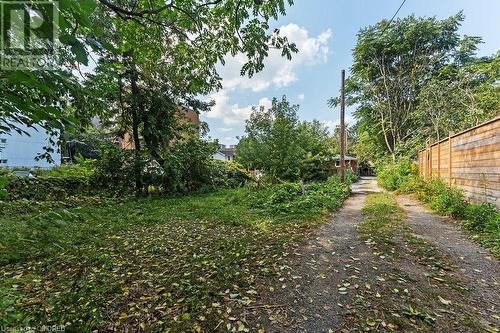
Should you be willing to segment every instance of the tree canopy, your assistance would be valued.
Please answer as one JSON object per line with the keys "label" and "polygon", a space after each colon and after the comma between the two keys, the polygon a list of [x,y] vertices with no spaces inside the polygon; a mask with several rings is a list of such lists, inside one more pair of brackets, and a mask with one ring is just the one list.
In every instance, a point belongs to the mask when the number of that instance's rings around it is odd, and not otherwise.
{"label": "tree canopy", "polygon": [[263,107],[258,108],[254,107],[249,120],[246,121],[245,136],[239,141],[236,152],[237,161],[249,168],[262,170],[273,180],[281,179],[290,180],[303,180],[318,179],[326,176],[326,161],[333,156],[334,145],[325,125],[316,120],[311,122],[299,121],[297,113],[300,106],[292,104],[283,96],[281,100],[273,98],[271,108],[267,109]]}
{"label": "tree canopy", "polygon": [[[360,30],[356,46],[353,50],[353,64],[351,68],[351,74],[346,83],[347,103],[356,106],[355,116],[359,120],[358,129],[361,143],[372,148],[362,150],[366,153],[372,150],[371,158],[377,158],[377,154],[388,154],[394,156],[414,153],[429,135],[438,137],[449,130],[455,130],[474,125],[491,117],[499,110],[493,101],[498,94],[498,87],[493,84],[498,78],[498,69],[494,70],[497,56],[489,59],[474,59],[477,44],[481,42],[480,37],[460,36],[458,32],[459,27],[464,18],[462,12],[443,20],[434,18],[418,18],[413,15],[396,20],[389,24],[386,20]],[[338,99],[331,99],[329,103],[332,107],[338,103]],[[448,123],[451,118],[454,123]]]}

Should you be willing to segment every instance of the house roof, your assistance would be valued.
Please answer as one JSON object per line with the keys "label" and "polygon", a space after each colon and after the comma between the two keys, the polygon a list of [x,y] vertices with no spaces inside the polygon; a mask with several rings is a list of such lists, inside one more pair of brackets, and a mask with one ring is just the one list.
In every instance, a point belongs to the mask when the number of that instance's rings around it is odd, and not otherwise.
{"label": "house roof", "polygon": [[228,157],[232,157],[236,154],[235,153],[236,148],[234,147],[226,147],[219,150],[219,151],[223,154]]}

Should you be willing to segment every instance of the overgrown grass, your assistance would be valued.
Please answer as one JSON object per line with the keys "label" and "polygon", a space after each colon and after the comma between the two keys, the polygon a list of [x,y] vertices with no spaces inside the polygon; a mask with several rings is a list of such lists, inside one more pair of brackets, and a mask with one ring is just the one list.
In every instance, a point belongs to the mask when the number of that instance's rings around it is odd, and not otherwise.
{"label": "overgrown grass", "polygon": [[[65,325],[66,331],[89,332],[94,330],[139,331],[215,331],[235,328],[245,330],[247,325],[235,315],[236,310],[252,303],[263,285],[254,285],[258,277],[273,276],[285,262],[287,244],[296,240],[341,203],[348,194],[348,188],[335,182],[308,185],[304,196],[295,191],[297,185],[287,184],[275,189],[256,189],[246,188],[180,197],[118,200],[112,199],[81,198],[69,204],[52,202],[49,206],[23,201],[9,204],[8,212],[0,212],[0,326],[14,327],[44,325]],[[282,192],[289,188],[294,189],[284,197]],[[27,212],[21,208],[32,206]]]}

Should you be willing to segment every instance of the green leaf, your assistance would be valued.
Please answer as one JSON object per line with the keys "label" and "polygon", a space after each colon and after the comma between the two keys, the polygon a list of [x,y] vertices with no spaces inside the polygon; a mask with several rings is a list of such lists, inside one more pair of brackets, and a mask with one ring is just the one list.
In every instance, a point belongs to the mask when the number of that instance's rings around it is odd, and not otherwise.
{"label": "green leaf", "polygon": [[71,49],[72,53],[75,55],[78,62],[85,65],[86,67],[88,64],[88,58],[87,53],[84,46],[81,42],[77,40],[72,46]]}

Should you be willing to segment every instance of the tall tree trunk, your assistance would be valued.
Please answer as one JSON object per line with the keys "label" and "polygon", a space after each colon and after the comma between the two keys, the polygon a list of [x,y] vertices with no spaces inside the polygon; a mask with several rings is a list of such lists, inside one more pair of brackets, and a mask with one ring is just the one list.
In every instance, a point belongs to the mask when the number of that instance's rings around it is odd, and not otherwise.
{"label": "tall tree trunk", "polygon": [[132,101],[132,131],[134,143],[135,156],[134,161],[134,166],[135,186],[136,196],[141,196],[143,188],[142,170],[141,153],[141,147],[139,133],[139,93],[137,85],[137,72],[135,66],[132,60],[131,67],[131,79]]}

